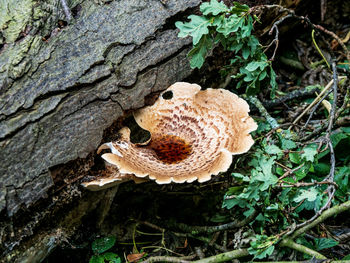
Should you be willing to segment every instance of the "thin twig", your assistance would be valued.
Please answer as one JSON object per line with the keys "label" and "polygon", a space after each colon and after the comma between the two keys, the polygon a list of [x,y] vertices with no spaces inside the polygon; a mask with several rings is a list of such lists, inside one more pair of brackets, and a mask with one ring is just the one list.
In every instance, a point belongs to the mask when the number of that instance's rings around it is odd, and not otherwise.
{"label": "thin twig", "polygon": [[273,100],[267,100],[262,102],[265,108],[269,109],[282,104],[285,102],[295,99],[299,99],[301,98],[313,96],[315,93],[320,91],[320,88],[316,88],[318,87],[315,88],[310,90],[305,88],[301,89],[298,89],[288,93],[285,95],[280,97]]}
{"label": "thin twig", "polygon": [[250,216],[240,221],[236,220],[232,222],[220,225],[214,226],[191,226],[181,223],[176,223],[176,228],[177,228],[181,231],[186,233],[190,233],[192,235],[197,235],[203,233],[209,234],[212,233],[228,230],[241,227],[248,224],[254,219],[257,214],[257,211],[254,211]]}
{"label": "thin twig", "polygon": [[[314,100],[297,118],[293,121],[293,124],[295,124],[311,109],[322,97],[332,86],[334,82],[335,81],[331,80]],[[289,128],[290,129],[292,126],[289,127]]]}
{"label": "thin twig", "polygon": [[64,11],[64,13],[68,21],[70,21],[72,18],[71,10],[69,8],[67,4],[66,0],[60,0],[62,7]]}
{"label": "thin twig", "polygon": [[219,254],[206,258],[194,261],[191,262],[196,263],[217,263],[221,262],[230,261],[237,258],[248,256],[250,255],[248,251],[248,249],[238,249],[236,250],[235,250]]}
{"label": "thin twig", "polygon": [[294,187],[303,187],[308,186],[321,185],[325,184],[332,185],[335,187],[337,187],[337,184],[331,181],[312,182],[307,183],[307,182],[292,183],[284,181],[285,184],[280,183],[280,184],[276,186],[285,188]]}
{"label": "thin twig", "polygon": [[[216,243],[211,243],[211,239],[206,237],[199,236],[193,235],[189,233],[182,233],[174,232],[172,231],[173,234],[180,237],[190,237],[204,242],[220,251],[225,252],[227,251],[227,249],[221,246]],[[157,230],[161,232],[164,232],[168,230],[164,228],[163,228],[149,222],[145,221],[136,220],[134,219],[136,221],[140,224],[142,224]]]}
{"label": "thin twig", "polygon": [[268,122],[272,129],[278,128],[279,126],[279,125],[276,120],[272,117],[271,116],[267,111],[259,99],[255,96],[248,96],[247,98],[251,104],[255,105],[258,109],[260,113],[264,118],[265,116],[266,121]]}
{"label": "thin twig", "polygon": [[[301,168],[306,164],[304,163],[292,169],[288,168],[289,167],[285,167],[289,169],[282,175],[282,176],[277,179],[280,180],[281,180],[288,176],[292,174]],[[279,165],[281,165],[280,163]]]}
{"label": "thin twig", "polygon": [[339,205],[337,205],[324,211],[317,219],[312,222],[309,223],[295,231],[291,237],[289,238],[294,239],[304,233],[305,233],[310,229],[314,227],[327,219],[333,216],[346,211],[349,210],[350,210],[350,200],[348,201],[343,203]]}
{"label": "thin twig", "polygon": [[307,120],[301,130],[305,129],[308,125],[314,113],[319,106],[330,93],[332,93],[332,90],[329,90],[316,104],[312,109]]}
{"label": "thin twig", "polygon": [[326,29],[320,25],[314,25],[315,28],[333,37],[339,44],[343,49],[347,58],[348,62],[350,62],[350,53],[349,51],[341,39],[334,33],[333,32]]}
{"label": "thin twig", "polygon": [[277,49],[278,49],[279,41],[279,34],[278,25],[282,23],[282,22],[293,15],[290,14],[283,17],[274,23],[269,32],[269,35],[272,35],[274,29],[275,31],[275,36],[271,43],[270,43],[264,51],[264,53],[266,52],[273,43],[275,43],[275,48],[272,56],[270,60],[271,61],[273,61],[275,57]]}
{"label": "thin twig", "polygon": [[165,262],[182,263],[187,263],[192,262],[186,259],[191,259],[194,257],[187,258],[189,257],[185,257],[179,258],[179,257],[161,256],[153,256],[155,257],[151,257],[146,260],[140,262],[140,263],[144,263],[161,262]]}

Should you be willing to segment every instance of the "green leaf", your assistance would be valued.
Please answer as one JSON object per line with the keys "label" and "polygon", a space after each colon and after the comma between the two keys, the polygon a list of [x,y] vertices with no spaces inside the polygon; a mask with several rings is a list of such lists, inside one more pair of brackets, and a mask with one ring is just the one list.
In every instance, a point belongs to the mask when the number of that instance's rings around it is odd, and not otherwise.
{"label": "green leaf", "polygon": [[212,14],[216,16],[217,15],[221,13],[225,13],[229,11],[228,7],[222,2],[218,2],[217,0],[212,0],[209,2],[201,3],[200,10],[204,15]]}
{"label": "green leaf", "polygon": [[180,31],[178,35],[178,37],[182,37],[192,36],[193,40],[193,45],[195,45],[199,42],[203,35],[205,35],[209,33],[208,26],[210,25],[210,21],[208,18],[200,16],[195,15],[191,15],[187,18],[191,19],[191,21],[187,23],[184,23],[179,21],[175,23],[175,25]]}
{"label": "green leaf", "polygon": [[300,164],[301,162],[300,154],[298,153],[292,152],[290,153],[289,154],[289,158],[291,162],[296,164]]}
{"label": "green leaf", "polygon": [[213,26],[217,26],[216,31],[220,33],[221,33],[227,37],[232,33],[237,33],[235,38],[229,38],[230,40],[234,42],[234,44],[238,44],[240,42],[239,39],[238,31],[244,24],[244,19],[241,18],[236,15],[232,15],[228,17],[223,17],[223,18],[216,21],[214,20]]}
{"label": "green leaf", "polygon": [[336,171],[334,179],[337,184],[342,192],[346,194],[349,192],[350,192],[349,179],[350,181],[350,167],[344,166],[345,167],[341,167]]}
{"label": "green leaf", "polygon": [[265,152],[271,155],[283,156],[281,155],[283,155],[283,151],[276,145],[267,145],[265,148]]}
{"label": "green leaf", "polygon": [[205,60],[205,57],[209,49],[212,47],[212,43],[211,38],[210,40],[208,36],[203,36],[200,40],[198,44],[193,48],[192,48],[188,54],[188,55],[190,58],[190,64],[191,68],[201,68]]}
{"label": "green leaf", "polygon": [[297,144],[296,146],[295,142],[289,139],[282,138],[281,141],[281,145],[282,149],[288,149],[288,150],[296,148]]}
{"label": "green leaf", "polygon": [[234,13],[238,14],[245,13],[245,12],[249,11],[249,6],[248,6],[244,4],[240,4],[240,3],[235,1],[234,3],[233,1],[233,7],[231,8],[231,12]]}
{"label": "green leaf", "polygon": [[112,263],[121,263],[121,258],[116,254],[111,252],[107,252],[102,255],[103,256],[105,260],[107,260]]}
{"label": "green leaf", "polygon": [[250,54],[250,49],[248,47],[244,46],[242,49],[242,56],[245,60],[248,59],[248,58]]}
{"label": "green leaf", "polygon": [[[338,133],[334,133],[330,136],[334,149],[338,144],[338,143],[344,139],[348,138],[348,135],[342,132],[336,132]],[[329,153],[329,149],[328,149],[324,151],[320,151],[322,152],[318,154],[318,159],[320,159],[325,156]]]}
{"label": "green leaf", "polygon": [[90,258],[89,263],[104,263],[104,257],[101,255],[94,255]]}
{"label": "green leaf", "polygon": [[257,50],[258,45],[259,47],[259,42],[257,38],[256,37],[252,35],[252,36],[249,37],[248,43],[247,43],[250,48],[251,53],[253,53],[254,54]]}
{"label": "green leaf", "polygon": [[265,69],[264,72],[263,70],[259,76],[259,81],[263,80],[263,78],[264,80],[267,75],[267,73]]}
{"label": "green leaf", "polygon": [[338,243],[338,242],[332,239],[326,238],[319,238],[321,239],[316,238],[315,241],[315,246],[317,251],[323,250],[324,249],[333,247],[339,244]]}
{"label": "green leaf", "polygon": [[298,203],[306,199],[307,201],[311,202],[316,200],[317,196],[319,193],[316,188],[312,187],[308,189],[302,189],[299,191],[299,195],[298,195],[292,200],[297,203]]}
{"label": "green leaf", "polygon": [[301,154],[301,158],[305,159],[307,161],[314,162],[315,157],[318,153],[317,149],[317,145],[315,144],[310,144],[303,148],[304,153]]}
{"label": "green leaf", "polygon": [[99,254],[100,254],[106,251],[112,247],[113,247],[116,241],[116,238],[114,237],[104,237],[102,238],[96,239],[92,244],[92,249],[94,253]]}
{"label": "green leaf", "polygon": [[242,179],[242,181],[247,182],[251,181],[249,180],[251,179],[247,176],[245,176],[239,173],[232,173],[231,175],[236,178]]}
{"label": "green leaf", "polygon": [[299,181],[308,175],[309,170],[310,168],[310,164],[305,164],[304,166],[299,169],[295,172],[295,175],[298,181]]}
{"label": "green leaf", "polygon": [[273,253],[275,246],[273,245],[270,246],[264,249],[259,249],[257,250],[250,248],[248,250],[250,254],[254,255],[254,258],[260,259],[267,258],[265,257],[269,256]]}
{"label": "green leaf", "polygon": [[314,173],[319,176],[323,176],[327,175],[330,171],[330,164],[328,163],[316,163],[318,164],[313,164],[314,168]]}
{"label": "green leaf", "polygon": [[268,64],[269,63],[262,61],[263,62],[253,61],[249,63],[245,68],[247,70],[251,72],[251,71],[255,71],[258,68],[260,68],[260,70],[263,70]]}

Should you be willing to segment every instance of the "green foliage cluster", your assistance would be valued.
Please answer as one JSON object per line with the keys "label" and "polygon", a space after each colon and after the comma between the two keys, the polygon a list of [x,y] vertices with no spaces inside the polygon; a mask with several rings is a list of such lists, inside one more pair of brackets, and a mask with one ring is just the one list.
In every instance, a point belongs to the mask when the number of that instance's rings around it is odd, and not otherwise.
{"label": "green foliage cluster", "polygon": [[92,243],[92,250],[94,254],[90,259],[89,263],[103,263],[107,262],[110,263],[121,263],[121,261],[120,257],[116,254],[112,252],[106,252],[114,246],[116,242],[116,238],[114,237],[105,237],[97,239]]}
{"label": "green foliage cluster", "polygon": [[[258,212],[252,223],[257,235],[249,250],[251,254],[260,259],[272,254],[275,248],[274,244],[279,240],[280,234],[291,226],[307,220],[313,212],[318,210],[328,202],[328,195],[326,191],[328,184],[318,184],[328,176],[330,171],[329,156],[329,149],[318,151],[318,144],[303,145],[296,143],[291,132],[287,130],[277,130],[276,135],[269,137],[269,141],[264,135],[269,129],[268,125],[261,123],[257,132],[261,136],[259,141],[254,148],[244,171],[240,173],[232,173],[232,175],[239,184],[228,189],[224,197],[223,207],[229,209],[236,209],[246,217]],[[333,202],[338,203],[350,200],[350,128],[341,128],[330,136],[336,151],[337,161],[340,165],[336,167],[334,181],[338,186]],[[299,239],[300,243],[317,250],[321,250],[337,244],[334,240],[315,240],[313,245],[304,239]],[[295,171],[286,175],[287,169]]]}
{"label": "green foliage cluster", "polygon": [[192,68],[201,68],[208,52],[217,44],[221,44],[227,51],[232,52],[233,56],[230,62],[230,67],[238,69],[238,72],[231,77],[237,79],[237,89],[243,85],[247,86],[246,93],[249,95],[253,95],[259,92],[260,88],[263,84],[269,84],[271,88],[271,97],[273,97],[277,86],[275,78],[276,76],[270,62],[263,52],[258,40],[252,33],[254,20],[258,20],[250,14],[248,5],[243,5],[237,2],[233,2],[233,7],[228,7],[222,2],[215,0],[201,4],[200,9],[202,16],[194,15],[189,15],[190,22],[176,22],[176,27],[180,29],[179,37],[184,37],[191,36],[193,40],[193,47],[188,55],[190,58],[190,64]]}

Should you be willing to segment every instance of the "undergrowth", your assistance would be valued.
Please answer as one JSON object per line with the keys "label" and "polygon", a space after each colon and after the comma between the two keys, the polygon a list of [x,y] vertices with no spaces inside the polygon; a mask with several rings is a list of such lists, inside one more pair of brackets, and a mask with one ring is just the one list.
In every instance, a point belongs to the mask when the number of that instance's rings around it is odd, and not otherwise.
{"label": "undergrowth", "polygon": [[[318,213],[333,205],[345,202],[350,200],[350,150],[350,128],[341,128],[330,134],[331,145],[336,151],[330,155],[329,144],[323,144],[321,140],[302,143],[300,137],[289,129],[283,130],[278,128],[277,121],[273,128],[265,122],[260,122],[258,131],[253,135],[256,139],[255,145],[239,164],[244,170],[232,173],[236,183],[228,189],[224,197],[223,207],[229,210],[239,218],[242,214],[245,218],[257,214],[250,224],[255,234],[250,243],[249,253],[257,259],[266,258],[274,253],[281,255],[288,253],[288,249],[280,249],[276,252],[276,245],[284,237],[293,231],[316,218]],[[193,47],[188,56],[192,68],[201,68],[207,55],[214,47],[221,45],[226,51],[231,53],[232,59],[225,69],[236,81],[235,89],[246,87],[245,94],[249,96],[258,94],[263,89],[269,88],[272,99],[277,91],[276,75],[258,40],[253,34],[254,23],[259,23],[258,17],[252,15],[249,6],[234,2],[230,8],[222,2],[213,0],[201,4],[200,9],[203,15],[189,15],[190,22],[177,22],[176,26],[180,30],[179,37],[191,36],[193,40]],[[311,242],[301,236],[297,240],[298,244],[320,251],[338,244],[335,240],[328,238],[316,238]],[[333,168],[329,160],[336,155]]]}
{"label": "undergrowth", "polygon": [[[238,245],[237,255],[242,252],[241,257],[249,256],[254,259],[283,259],[292,253],[293,249],[299,251],[304,259],[316,258],[321,259],[325,258],[320,252],[338,245],[337,241],[328,236],[308,236],[303,233],[293,236],[296,230],[302,230],[320,217],[323,212],[350,201],[350,127],[341,127],[332,131],[337,98],[330,96],[324,101],[329,107],[321,113],[323,118],[328,118],[329,128],[312,137],[312,131],[302,132],[304,128],[294,131],[292,123],[286,130],[264,109],[260,111],[264,118],[258,121],[258,130],[251,135],[255,138],[255,143],[249,153],[237,158],[232,176],[233,182],[228,188],[223,198],[222,208],[227,212],[219,212],[211,219],[211,223],[223,223],[222,228],[229,227],[232,222],[226,223],[233,218],[250,223],[239,229],[246,242]],[[179,37],[192,37],[193,47],[188,55],[192,68],[202,68],[207,55],[216,47],[221,46],[231,57],[230,64],[224,67],[223,72],[234,78],[235,90],[245,88],[245,96],[260,104],[256,106],[260,109],[262,104],[255,95],[264,90],[269,90],[270,98],[274,98],[278,90],[275,70],[254,33],[254,23],[261,23],[248,6],[235,2],[229,7],[222,2],[212,0],[201,4],[200,9],[203,15],[190,15],[187,22],[176,22],[176,26],[179,30]],[[94,254],[89,263],[102,262],[112,262],[119,263],[121,260],[118,255],[107,251],[115,245],[115,239],[103,238],[95,241],[92,245]],[[187,245],[187,237],[210,243],[213,234],[217,230],[215,226],[202,227],[198,226],[194,227],[177,224],[187,234],[173,232],[173,236],[186,237],[184,249]],[[145,256],[144,251],[138,252],[133,238],[134,250],[127,260],[131,262],[141,261]],[[171,252],[165,246],[165,229],[148,223],[147,226],[162,232],[162,240],[160,248]],[[173,262],[186,262],[176,258],[166,257],[152,260],[146,258],[146,262],[164,261]],[[347,94],[344,99],[345,106],[338,115],[349,115],[349,110],[346,106]],[[341,67],[345,63],[339,63],[339,67],[348,71],[348,65]],[[228,254],[220,254],[226,261],[230,259]],[[315,44],[314,30],[312,31],[312,39]],[[209,262],[225,261],[221,258]],[[311,135],[307,141],[303,139]],[[139,221],[135,226],[142,225]],[[350,258],[350,253],[344,259]]]}
{"label": "undergrowth", "polygon": [[204,14],[202,16],[194,15],[189,16],[190,22],[176,22],[176,27],[180,29],[179,37],[184,37],[191,36],[193,40],[193,47],[188,55],[190,59],[190,64],[192,68],[201,68],[209,51],[216,45],[222,45],[225,50],[233,54],[230,64],[224,67],[226,72],[235,73],[231,76],[237,80],[236,90],[242,86],[246,86],[246,94],[250,95],[257,94],[261,88],[270,87],[271,98],[274,97],[277,86],[275,73],[257,38],[252,34],[254,21],[260,22],[256,16],[251,15],[249,7],[241,4],[237,2],[233,2],[233,6],[229,8],[223,2],[214,1],[202,3],[199,10]]}

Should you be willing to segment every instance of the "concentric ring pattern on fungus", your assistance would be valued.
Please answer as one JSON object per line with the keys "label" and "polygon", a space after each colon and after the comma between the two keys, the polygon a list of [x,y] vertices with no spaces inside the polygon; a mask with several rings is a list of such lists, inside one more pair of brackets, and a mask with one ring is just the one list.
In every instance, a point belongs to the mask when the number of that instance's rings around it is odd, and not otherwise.
{"label": "concentric ring pattern on fungus", "polygon": [[178,183],[198,181],[203,182],[209,180],[211,176],[227,171],[232,161],[232,155],[240,154],[248,151],[254,142],[249,133],[257,129],[257,125],[252,118],[248,115],[249,109],[247,102],[227,90],[219,89],[213,89],[201,90],[200,85],[178,82],[169,87],[165,92],[172,91],[172,98],[164,99],[161,95],[153,106],[146,107],[135,112],[134,117],[139,126],[151,133],[151,138],[148,142],[141,144],[134,144],[130,142],[130,131],[126,126],[120,130],[120,139],[115,142],[106,143],[100,147],[99,151],[110,148],[112,152],[101,155],[103,159],[114,166],[122,174],[132,174],[138,177],[148,177],[160,184],[164,184],[174,182]]}

